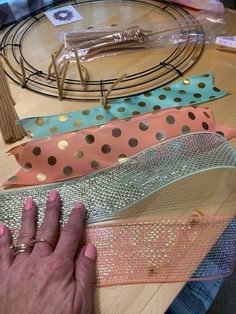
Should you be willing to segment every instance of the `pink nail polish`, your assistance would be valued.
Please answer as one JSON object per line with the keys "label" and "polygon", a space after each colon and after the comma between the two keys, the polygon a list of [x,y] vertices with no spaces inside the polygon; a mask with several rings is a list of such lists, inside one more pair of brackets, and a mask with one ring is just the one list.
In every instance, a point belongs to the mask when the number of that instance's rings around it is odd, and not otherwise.
{"label": "pink nail polish", "polygon": [[79,209],[85,208],[84,207],[83,201],[82,203],[81,201],[76,203],[75,202],[74,208]]}
{"label": "pink nail polish", "polygon": [[55,190],[51,190],[48,197],[48,201],[53,202],[57,200],[58,196],[58,192]]}
{"label": "pink nail polish", "polygon": [[88,258],[95,261],[96,259],[97,252],[96,251],[96,247],[91,243],[89,243],[86,248],[85,251],[84,255]]}
{"label": "pink nail polish", "polygon": [[24,209],[27,211],[32,210],[33,206],[33,201],[32,197],[28,197],[25,203]]}
{"label": "pink nail polish", "polygon": [[1,223],[0,226],[0,236],[3,236],[5,233],[5,225]]}

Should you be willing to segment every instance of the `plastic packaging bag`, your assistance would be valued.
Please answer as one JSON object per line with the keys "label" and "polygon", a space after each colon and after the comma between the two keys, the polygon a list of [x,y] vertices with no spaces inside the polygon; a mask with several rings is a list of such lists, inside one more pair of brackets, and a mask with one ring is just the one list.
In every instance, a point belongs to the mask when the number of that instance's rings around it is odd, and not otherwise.
{"label": "plastic packaging bag", "polygon": [[78,32],[59,33],[59,37],[64,39],[65,47],[67,50],[66,54],[60,57],[59,63],[63,62],[66,60],[74,61],[75,57],[75,49],[81,61],[86,61],[94,58],[115,55],[122,52],[134,51],[142,49],[148,49],[153,48],[158,49],[171,47],[171,46],[188,42],[188,44],[199,42],[201,38],[207,43],[214,43],[217,36],[222,33],[225,27],[225,23],[222,18],[203,14],[205,15],[200,14],[196,19],[202,25],[202,30],[195,20],[176,20],[175,22],[163,23],[160,25],[154,27],[153,26],[135,25],[122,28],[124,29],[109,27],[103,29],[78,31]]}

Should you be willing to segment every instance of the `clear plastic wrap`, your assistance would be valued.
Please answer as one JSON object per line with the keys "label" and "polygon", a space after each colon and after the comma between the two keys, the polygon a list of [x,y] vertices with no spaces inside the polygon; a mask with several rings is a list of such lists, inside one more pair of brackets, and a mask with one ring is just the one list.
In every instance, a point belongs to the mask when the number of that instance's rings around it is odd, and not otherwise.
{"label": "clear plastic wrap", "polygon": [[213,12],[217,14],[225,12],[224,11],[224,7],[223,3],[218,0],[206,0],[202,1],[196,0],[166,0],[164,1],[170,2],[174,2],[179,4],[185,6],[196,9],[208,11]]}
{"label": "clear plastic wrap", "polygon": [[208,43],[213,43],[218,35],[224,33],[225,22],[223,18],[212,16],[205,14],[201,14],[195,20],[191,19],[187,20],[179,20],[155,26],[151,25],[138,25],[126,26],[122,28],[107,27],[102,29],[97,29],[68,32],[59,34],[60,41],[64,40],[66,51],[66,53],[60,57],[58,62],[60,63],[66,60],[75,61],[75,55],[74,50],[76,50],[81,61],[86,61],[95,58],[118,54],[124,52],[134,51],[153,48],[158,49],[171,47],[174,45],[189,43],[187,44],[196,43],[196,39],[202,43],[201,39]]}

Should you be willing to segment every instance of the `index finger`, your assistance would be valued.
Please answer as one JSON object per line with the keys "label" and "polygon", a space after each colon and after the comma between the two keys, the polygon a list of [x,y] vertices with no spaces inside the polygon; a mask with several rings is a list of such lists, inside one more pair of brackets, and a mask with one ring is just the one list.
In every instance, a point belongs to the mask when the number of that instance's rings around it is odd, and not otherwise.
{"label": "index finger", "polygon": [[77,253],[83,227],[83,224],[86,212],[84,204],[81,202],[77,202],[79,203],[76,203],[71,213],[67,222],[62,230],[59,240],[56,247],[54,251],[54,254],[62,254],[67,256],[72,259],[75,259]]}

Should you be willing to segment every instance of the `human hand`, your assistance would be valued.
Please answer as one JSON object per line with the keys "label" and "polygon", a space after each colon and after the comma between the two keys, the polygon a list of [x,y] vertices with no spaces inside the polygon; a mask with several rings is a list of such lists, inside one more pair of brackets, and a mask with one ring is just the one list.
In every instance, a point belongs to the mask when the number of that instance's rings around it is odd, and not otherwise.
{"label": "human hand", "polygon": [[[0,314],[52,314],[56,313],[71,314],[84,314],[91,313],[93,301],[93,284],[95,273],[96,250],[93,244],[89,244],[78,252],[78,248],[85,216],[85,208],[82,202],[76,203],[67,222],[59,235],[60,228],[59,221],[61,206],[61,202],[59,194],[53,189],[49,195],[46,206],[45,215],[41,226],[38,231],[36,240],[47,240],[42,242],[36,242],[31,252],[22,252],[14,256],[10,247],[12,243],[11,231],[4,225],[0,223]],[[37,213],[37,207],[30,196],[26,202],[22,214],[22,222],[17,243],[21,244],[24,243],[29,244],[35,239],[36,231],[36,225],[35,221]]]}

